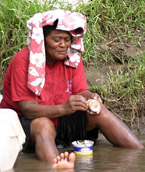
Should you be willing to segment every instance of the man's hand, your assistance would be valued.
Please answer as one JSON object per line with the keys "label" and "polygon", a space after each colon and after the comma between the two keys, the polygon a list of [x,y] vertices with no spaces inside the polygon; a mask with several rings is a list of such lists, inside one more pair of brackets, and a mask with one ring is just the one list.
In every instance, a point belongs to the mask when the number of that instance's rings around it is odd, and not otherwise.
{"label": "man's hand", "polygon": [[83,96],[79,95],[71,95],[67,102],[63,105],[64,111],[65,109],[65,114],[71,114],[79,110],[82,111],[87,111],[88,108],[87,101]]}

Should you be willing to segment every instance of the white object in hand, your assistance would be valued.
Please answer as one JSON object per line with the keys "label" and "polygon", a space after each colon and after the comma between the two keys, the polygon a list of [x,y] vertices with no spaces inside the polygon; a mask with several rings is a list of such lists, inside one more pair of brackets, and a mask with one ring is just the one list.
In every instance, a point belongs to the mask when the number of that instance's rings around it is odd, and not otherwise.
{"label": "white object in hand", "polygon": [[101,104],[100,104],[99,100],[95,99],[88,99],[87,103],[88,101],[88,106],[89,110],[93,111],[94,112],[99,112],[100,108],[101,108]]}

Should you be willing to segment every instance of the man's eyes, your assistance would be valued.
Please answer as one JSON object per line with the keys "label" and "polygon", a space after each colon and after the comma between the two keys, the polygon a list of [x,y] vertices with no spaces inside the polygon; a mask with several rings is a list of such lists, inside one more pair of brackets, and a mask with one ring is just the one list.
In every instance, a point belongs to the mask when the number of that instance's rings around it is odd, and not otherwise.
{"label": "man's eyes", "polygon": [[[62,39],[60,38],[55,38],[54,41],[56,42],[60,42]],[[64,42],[70,42],[72,40],[69,38],[67,38],[62,40],[66,41]]]}
{"label": "man's eyes", "polygon": [[61,40],[59,39],[54,39],[55,42],[59,42]]}
{"label": "man's eyes", "polygon": [[68,38],[64,40],[67,42],[70,42],[71,40],[72,39]]}

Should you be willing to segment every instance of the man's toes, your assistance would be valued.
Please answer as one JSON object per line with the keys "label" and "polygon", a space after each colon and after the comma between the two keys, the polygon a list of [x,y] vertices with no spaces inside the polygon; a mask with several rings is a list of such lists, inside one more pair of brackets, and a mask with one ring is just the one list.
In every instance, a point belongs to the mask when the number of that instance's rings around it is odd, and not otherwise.
{"label": "man's toes", "polygon": [[54,158],[54,163],[58,163],[57,158]]}
{"label": "man's toes", "polygon": [[61,160],[65,158],[65,157],[64,153],[61,153],[60,156]]}
{"label": "man's toes", "polygon": [[69,154],[69,162],[74,162],[76,158],[75,153],[73,153],[73,152]]}
{"label": "man's toes", "polygon": [[60,161],[61,161],[61,157],[59,156],[56,157],[57,162]]}
{"label": "man's toes", "polygon": [[69,153],[67,152],[64,153],[65,159],[66,160],[67,160],[69,155]]}

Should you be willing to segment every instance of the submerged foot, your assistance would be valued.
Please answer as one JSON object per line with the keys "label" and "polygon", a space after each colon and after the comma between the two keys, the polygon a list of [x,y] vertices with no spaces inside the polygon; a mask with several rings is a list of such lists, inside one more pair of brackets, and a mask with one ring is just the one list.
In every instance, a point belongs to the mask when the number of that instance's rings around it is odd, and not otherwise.
{"label": "submerged foot", "polygon": [[74,153],[73,152],[69,154],[68,152],[64,152],[66,153],[62,153],[54,159],[54,163],[52,167],[52,168],[56,169],[63,168],[74,168],[75,160],[76,158]]}

